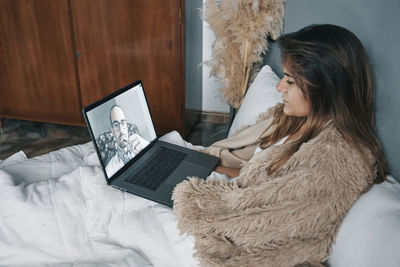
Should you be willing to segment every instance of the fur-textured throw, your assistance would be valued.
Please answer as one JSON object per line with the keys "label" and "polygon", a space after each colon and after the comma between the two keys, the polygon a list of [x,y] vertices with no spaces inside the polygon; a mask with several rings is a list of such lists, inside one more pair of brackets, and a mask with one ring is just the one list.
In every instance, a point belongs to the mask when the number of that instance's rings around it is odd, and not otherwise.
{"label": "fur-textured throw", "polygon": [[205,4],[204,16],[204,20],[207,21],[214,32],[216,37],[212,50],[212,59],[204,63],[211,67],[211,75],[216,76],[223,84],[221,91],[223,99],[236,109],[240,107],[246,89],[250,79],[251,82],[250,72],[254,73],[258,73],[259,67],[258,63],[262,62],[262,54],[267,52],[268,48],[267,37],[274,39],[279,37],[283,28],[284,4],[284,0],[207,0]]}
{"label": "fur-textured throw", "polygon": [[303,144],[300,148],[283,166],[275,175],[270,175],[265,171],[270,162],[287,148],[290,142],[269,147],[256,154],[242,167],[239,179],[233,182],[210,179],[205,180],[193,177],[177,185],[173,193],[174,209],[178,219],[178,227],[182,233],[187,233],[195,237],[195,255],[203,266],[320,266],[327,258],[339,227],[346,213],[363,192],[367,191],[372,186],[375,174],[372,167],[375,161],[371,154],[367,164],[358,151],[349,145],[331,122],[327,124],[318,136]]}
{"label": "fur-textured throw", "polygon": [[246,126],[238,130],[234,136],[218,141],[205,149],[200,151],[220,158],[220,165],[226,167],[235,168],[239,168],[252,157],[257,146],[257,141],[260,137],[264,137],[272,131],[271,126],[266,132],[266,130],[272,121],[272,115],[275,108],[283,108],[283,104],[281,103],[259,115],[259,117],[254,125],[250,126]]}

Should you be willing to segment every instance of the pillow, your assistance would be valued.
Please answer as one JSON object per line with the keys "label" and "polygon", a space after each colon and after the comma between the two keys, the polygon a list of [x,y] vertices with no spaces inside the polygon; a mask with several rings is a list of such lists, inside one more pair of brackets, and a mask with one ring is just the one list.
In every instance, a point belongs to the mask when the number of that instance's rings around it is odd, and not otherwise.
{"label": "pillow", "polygon": [[235,117],[227,137],[230,137],[236,133],[240,129],[245,126],[253,124],[256,122],[256,119],[259,114],[266,111],[270,107],[283,100],[282,99],[281,94],[276,90],[276,86],[280,80],[278,76],[273,72],[270,66],[266,65],[260,70],[255,79],[250,86],[242,103]]}
{"label": "pillow", "polygon": [[356,202],[346,215],[340,227],[329,258],[329,266],[334,267],[345,267],[352,266],[373,267],[377,266],[394,267],[400,266],[400,253],[398,253],[400,241],[400,184],[391,177],[387,177],[390,182],[385,182],[373,186],[371,190],[361,196]]}

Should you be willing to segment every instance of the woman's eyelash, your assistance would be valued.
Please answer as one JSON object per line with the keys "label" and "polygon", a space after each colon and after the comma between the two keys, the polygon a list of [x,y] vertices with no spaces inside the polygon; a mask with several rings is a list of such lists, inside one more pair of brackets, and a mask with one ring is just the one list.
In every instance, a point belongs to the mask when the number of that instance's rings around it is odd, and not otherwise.
{"label": "woman's eyelash", "polygon": [[295,82],[287,80],[287,83],[290,85],[294,84]]}

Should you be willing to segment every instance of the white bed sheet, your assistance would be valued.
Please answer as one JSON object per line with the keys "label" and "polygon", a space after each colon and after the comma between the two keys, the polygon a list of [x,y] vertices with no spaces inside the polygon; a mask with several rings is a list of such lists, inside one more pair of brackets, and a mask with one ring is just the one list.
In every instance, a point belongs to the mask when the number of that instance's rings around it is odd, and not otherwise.
{"label": "white bed sheet", "polygon": [[[13,160],[0,161],[0,266],[175,266],[199,266],[197,261],[192,257],[194,241],[192,237],[178,235],[177,222],[172,210],[164,206],[128,193],[122,192],[107,185],[91,142],[83,145],[69,147],[30,159],[25,159],[22,155],[14,156]],[[164,139],[189,147],[196,148],[181,140],[179,134],[174,133]]]}

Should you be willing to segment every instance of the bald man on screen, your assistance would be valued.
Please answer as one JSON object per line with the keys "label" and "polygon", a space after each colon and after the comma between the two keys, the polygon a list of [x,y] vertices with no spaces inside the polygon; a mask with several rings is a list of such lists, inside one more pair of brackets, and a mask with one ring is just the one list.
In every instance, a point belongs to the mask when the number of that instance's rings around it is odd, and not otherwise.
{"label": "bald man on screen", "polygon": [[106,171],[109,178],[116,172],[120,169],[131,159],[137,154],[145,147],[150,143],[141,137],[137,133],[129,135],[128,130],[128,124],[126,120],[124,111],[120,106],[114,105],[110,110],[110,121],[111,125],[112,133],[116,141],[115,146],[116,155],[109,161],[106,167]]}

